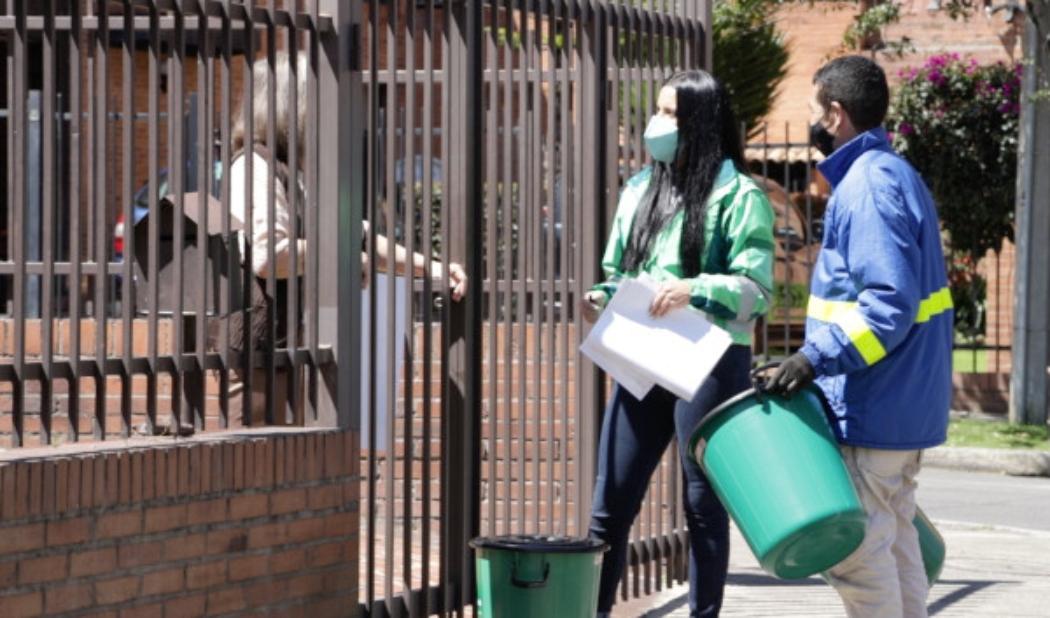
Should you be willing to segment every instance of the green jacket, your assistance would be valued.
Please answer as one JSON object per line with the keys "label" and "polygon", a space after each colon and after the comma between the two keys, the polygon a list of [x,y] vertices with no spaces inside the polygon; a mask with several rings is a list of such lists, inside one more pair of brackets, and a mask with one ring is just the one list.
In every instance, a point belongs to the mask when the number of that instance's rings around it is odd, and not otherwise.
{"label": "green jacket", "polygon": [[[737,171],[732,161],[725,161],[709,198],[709,208],[706,216],[704,253],[701,274],[688,280],[692,291],[691,305],[709,314],[715,324],[727,330],[737,344],[750,345],[755,320],[767,312],[773,287],[774,241],[773,237],[774,213],[765,193],[750,177]],[[607,279],[594,287],[611,299],[621,278],[637,276],[639,272],[625,273],[620,271],[621,257],[627,245],[635,212],[650,180],[652,168],[646,168],[628,180],[621,194],[611,233],[602,262]],[[655,240],[650,256],[640,270],[659,280],[683,279],[679,248],[684,213],[679,211]]]}

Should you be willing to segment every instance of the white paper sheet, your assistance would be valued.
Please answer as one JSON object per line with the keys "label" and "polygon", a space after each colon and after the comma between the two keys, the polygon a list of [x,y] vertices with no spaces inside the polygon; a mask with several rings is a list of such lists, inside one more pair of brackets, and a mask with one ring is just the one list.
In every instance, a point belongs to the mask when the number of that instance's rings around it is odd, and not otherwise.
{"label": "white paper sheet", "polygon": [[691,400],[732,343],[729,333],[711,323],[701,312],[691,308],[682,308],[657,318],[649,315],[649,308],[660,284],[646,275],[623,281],[581,347],[581,351],[637,398],[643,398],[654,385],[659,385],[683,400]]}

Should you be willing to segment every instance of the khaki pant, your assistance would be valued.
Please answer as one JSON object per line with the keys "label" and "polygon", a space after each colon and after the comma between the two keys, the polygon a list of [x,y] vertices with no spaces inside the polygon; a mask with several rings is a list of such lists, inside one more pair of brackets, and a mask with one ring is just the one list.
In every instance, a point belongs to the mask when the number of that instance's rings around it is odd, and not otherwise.
{"label": "khaki pant", "polygon": [[856,551],[825,574],[825,578],[840,595],[850,618],[925,618],[928,585],[922,561],[917,532],[914,526],[916,477],[921,466],[921,450],[900,451],[852,447],[842,447],[843,457],[868,516],[865,538]]}
{"label": "khaki pant", "polygon": [[[299,372],[297,405],[292,412],[292,419],[288,420],[289,392],[290,369],[279,368],[275,370],[274,393],[274,425],[303,425],[303,397],[305,393],[303,386],[303,371]],[[267,373],[265,369],[257,368],[252,371],[250,399],[251,427],[266,426],[265,418],[267,390],[266,385]],[[231,428],[248,425],[244,418],[243,409],[243,398],[247,391],[240,371],[231,371],[229,379],[228,402],[228,410]]]}

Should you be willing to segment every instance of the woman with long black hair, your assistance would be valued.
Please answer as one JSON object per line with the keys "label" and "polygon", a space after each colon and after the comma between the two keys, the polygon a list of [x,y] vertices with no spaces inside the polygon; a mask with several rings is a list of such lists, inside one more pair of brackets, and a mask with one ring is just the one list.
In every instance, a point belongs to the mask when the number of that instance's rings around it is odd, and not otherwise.
{"label": "woman with long black hair", "polygon": [[690,616],[717,616],[721,606],[729,556],[728,516],[702,471],[686,454],[691,430],[707,412],[750,386],[751,340],[755,320],[767,311],[772,288],[774,214],[763,190],[746,174],[741,140],[725,88],[703,70],[678,73],[663,86],[644,138],[654,163],[628,180],[622,192],[602,265],[608,278],[587,293],[580,306],[584,317],[592,322],[614,293],[620,280],[645,273],[662,283],[649,311],[657,317],[687,306],[698,309],[731,334],[733,343],[691,401],[681,400],[658,386],[640,401],[617,384],[604,418],[599,443],[599,458],[590,533],[611,545],[603,561],[598,608],[599,616],[609,615],[626,560],[629,530],[639,510],[651,476],[672,436],[677,436],[685,480],[683,493],[690,543]]}

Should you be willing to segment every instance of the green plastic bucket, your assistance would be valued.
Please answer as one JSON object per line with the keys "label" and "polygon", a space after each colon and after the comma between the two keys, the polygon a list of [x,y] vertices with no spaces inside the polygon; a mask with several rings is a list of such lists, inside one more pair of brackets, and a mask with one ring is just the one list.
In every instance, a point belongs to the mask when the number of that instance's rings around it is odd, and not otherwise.
{"label": "green plastic bucket", "polygon": [[709,413],[693,431],[689,452],[699,463],[762,567],[773,575],[787,579],[803,578],[829,569],[853,552],[864,539],[866,517],[825,414],[821,396],[812,385],[788,399],[748,389]]}
{"label": "green plastic bucket", "polygon": [[917,531],[922,558],[929,585],[932,586],[939,578],[946,558],[946,546],[943,538],[923,511],[917,507],[913,523]]}
{"label": "green plastic bucket", "polygon": [[597,539],[538,536],[512,536],[476,538],[469,543],[476,550],[477,608],[479,618],[514,618],[539,617],[592,618],[596,613],[602,557],[608,546]]}

